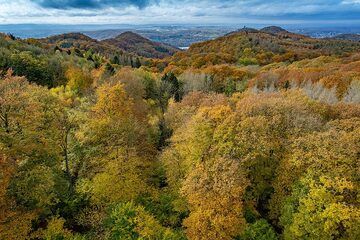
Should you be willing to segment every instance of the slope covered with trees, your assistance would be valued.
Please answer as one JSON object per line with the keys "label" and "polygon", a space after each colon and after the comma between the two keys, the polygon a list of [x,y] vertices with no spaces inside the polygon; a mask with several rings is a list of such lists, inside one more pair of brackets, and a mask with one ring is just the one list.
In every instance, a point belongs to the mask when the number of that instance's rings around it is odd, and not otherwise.
{"label": "slope covered with trees", "polygon": [[117,64],[133,66],[138,66],[147,61],[146,58],[163,58],[171,56],[180,50],[169,45],[152,41],[132,32],[125,32],[116,37],[100,41],[91,38],[81,33],[69,33],[58,35],[36,40],[35,38],[30,40],[34,42],[38,42],[38,45],[42,44],[44,48],[51,48],[57,51],[63,51],[69,53],[74,52],[78,55],[82,56],[83,55],[90,60],[95,60],[97,54],[111,59],[113,63]]}
{"label": "slope covered with trees", "polygon": [[[84,43],[100,44],[81,35],[58,36],[42,42],[33,39],[21,40],[8,35],[0,35],[0,239],[82,239],[210,240],[341,239],[360,239],[359,177],[360,121],[360,61],[358,44],[346,41],[318,40],[283,32],[272,27],[255,32],[243,30],[212,41],[193,45],[189,50],[164,59],[139,59],[140,66],[133,59],[127,64],[117,56],[94,50],[93,46]],[[270,55],[265,62],[258,62],[262,53]],[[63,41],[70,41],[71,45],[57,45]],[[284,52],[271,46],[276,43]],[[296,57],[287,59],[292,51]],[[193,64],[203,60],[205,64]]]}
{"label": "slope covered with trees", "polygon": [[122,49],[127,52],[135,53],[137,55],[149,58],[162,58],[171,56],[175,53],[179,51],[179,49],[163,43],[154,42],[146,38],[145,38],[138,34],[131,32],[124,32],[116,37],[104,40],[102,42],[118,48]]}
{"label": "slope covered with trees", "polygon": [[360,42],[360,34],[339,34],[341,35],[337,35],[331,38],[334,38],[332,39],[344,40],[348,40],[358,42]]}
{"label": "slope covered with trees", "polygon": [[301,35],[290,33],[286,31],[271,31],[271,29],[260,31],[250,31],[245,29],[210,41],[194,44],[190,47],[189,51],[176,54],[172,59],[171,64],[181,68],[188,67],[201,67],[218,64],[237,64],[252,65],[250,64],[265,65],[275,62],[295,61],[308,58],[313,58],[325,55],[331,55],[344,56],[359,51],[360,47],[359,43],[349,41],[333,40],[315,39]]}

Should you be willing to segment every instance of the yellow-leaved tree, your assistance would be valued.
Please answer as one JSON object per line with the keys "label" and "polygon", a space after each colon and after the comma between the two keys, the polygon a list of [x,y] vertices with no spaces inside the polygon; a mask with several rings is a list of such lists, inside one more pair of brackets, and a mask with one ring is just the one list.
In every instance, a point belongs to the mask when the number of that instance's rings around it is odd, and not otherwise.
{"label": "yellow-leaved tree", "polygon": [[147,129],[148,124],[145,117],[146,112],[139,113],[136,109],[136,105],[133,100],[125,90],[123,84],[119,83],[107,84],[100,87],[97,92],[97,102],[92,108],[89,115],[89,119],[78,134],[88,146],[90,150],[88,157],[88,169],[86,173],[87,180],[85,180],[80,184],[82,191],[89,192],[94,203],[101,204],[115,203],[121,201],[128,201],[149,190],[147,183],[147,173],[150,169],[152,158],[152,147],[149,141]]}
{"label": "yellow-leaved tree", "polygon": [[301,239],[305,236],[320,239],[357,239],[359,232],[358,224],[359,214],[358,197],[356,193],[359,189],[358,179],[359,165],[359,152],[360,144],[359,137],[360,131],[359,118],[332,121],[327,124],[327,131],[309,134],[296,140],[292,146],[293,152],[281,162],[274,184],[274,194],[271,200],[271,215],[275,220],[278,216],[284,229],[286,239]]}

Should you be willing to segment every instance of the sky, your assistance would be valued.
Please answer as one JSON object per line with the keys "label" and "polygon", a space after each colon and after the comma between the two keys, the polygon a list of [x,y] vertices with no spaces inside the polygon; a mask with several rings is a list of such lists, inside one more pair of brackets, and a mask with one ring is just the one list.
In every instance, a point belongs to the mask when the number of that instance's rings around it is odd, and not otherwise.
{"label": "sky", "polygon": [[298,0],[294,1],[278,0],[163,0],[0,0],[0,24],[17,24],[21,23],[50,24],[163,24],[180,23],[203,24],[237,24],[241,23],[266,24],[296,24],[300,23],[315,24],[360,24],[360,0]]}

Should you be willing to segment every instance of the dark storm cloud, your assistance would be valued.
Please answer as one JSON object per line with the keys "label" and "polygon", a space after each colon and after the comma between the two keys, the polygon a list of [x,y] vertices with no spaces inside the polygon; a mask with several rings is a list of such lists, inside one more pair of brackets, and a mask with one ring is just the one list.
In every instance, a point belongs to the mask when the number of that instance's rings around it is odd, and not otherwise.
{"label": "dark storm cloud", "polygon": [[139,8],[144,8],[149,5],[154,4],[158,1],[156,0],[30,0],[44,8],[63,9],[102,9],[108,7],[116,7],[131,6],[135,6]]}

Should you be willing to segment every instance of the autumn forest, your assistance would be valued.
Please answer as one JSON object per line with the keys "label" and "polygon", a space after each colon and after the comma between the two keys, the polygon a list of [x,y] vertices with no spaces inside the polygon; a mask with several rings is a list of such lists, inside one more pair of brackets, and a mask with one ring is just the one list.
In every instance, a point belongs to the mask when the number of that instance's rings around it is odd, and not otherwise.
{"label": "autumn forest", "polygon": [[41,39],[21,39],[9,34],[0,34],[0,239],[90,240],[94,239],[133,240],[293,240],[298,239],[321,240],[355,240],[360,238],[360,42],[347,40],[319,39],[289,32],[279,27],[267,27],[261,30],[244,28],[213,40],[192,44],[188,50],[181,50],[166,44],[151,41],[135,33],[127,32],[115,38],[99,41],[80,33],[63,34]]}

